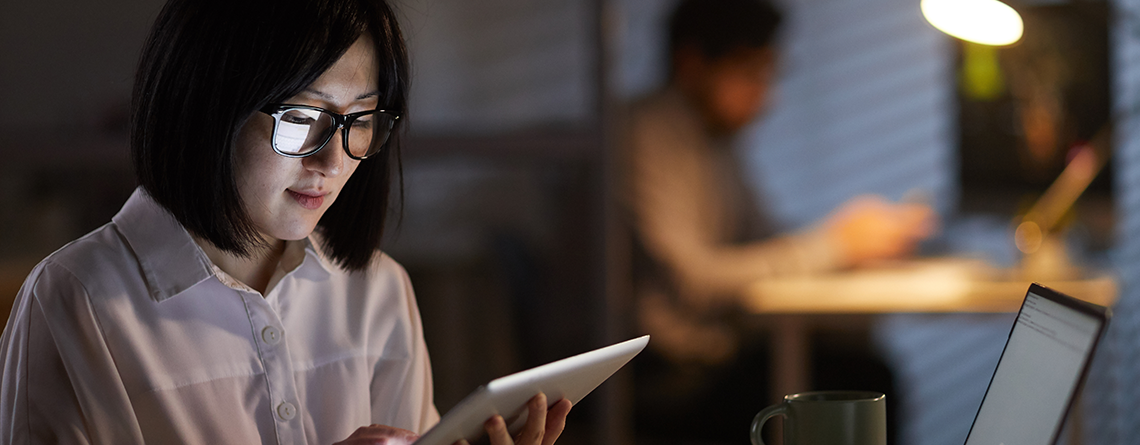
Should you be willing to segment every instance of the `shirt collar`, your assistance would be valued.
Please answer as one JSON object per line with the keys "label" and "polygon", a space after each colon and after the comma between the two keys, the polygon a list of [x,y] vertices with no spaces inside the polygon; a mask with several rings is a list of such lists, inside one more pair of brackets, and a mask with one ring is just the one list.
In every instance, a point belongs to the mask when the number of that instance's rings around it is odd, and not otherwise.
{"label": "shirt collar", "polygon": [[[216,277],[214,265],[185,229],[170,213],[139,186],[112,220],[137,257],[150,296],[158,303],[179,294],[209,278]],[[333,266],[329,260],[323,256],[310,237],[302,240],[305,257],[299,268],[314,266],[327,276]]]}
{"label": "shirt collar", "polygon": [[174,217],[139,186],[112,220],[137,257],[151,298],[159,303],[213,276],[210,261],[192,239],[188,233]]}
{"label": "shirt collar", "polygon": [[305,258],[302,263],[298,268],[305,267],[307,263],[312,263],[318,267],[326,276],[331,273],[331,270],[339,268],[331,259],[327,258],[321,249],[323,238],[315,232],[301,241],[303,244]]}
{"label": "shirt collar", "polygon": [[711,148],[718,149],[731,149],[736,139],[735,135],[715,134],[711,133],[704,123],[704,119],[700,114],[698,110],[699,105],[695,103],[674,85],[670,84],[661,90],[657,97],[663,106],[671,109],[672,116],[677,116],[674,120],[674,125],[691,125],[692,130],[703,136]]}

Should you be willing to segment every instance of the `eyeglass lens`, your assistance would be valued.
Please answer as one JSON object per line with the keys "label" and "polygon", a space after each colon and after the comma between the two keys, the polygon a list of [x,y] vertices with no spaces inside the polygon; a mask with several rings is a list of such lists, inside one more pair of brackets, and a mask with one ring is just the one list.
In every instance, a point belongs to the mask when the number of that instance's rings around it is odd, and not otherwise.
{"label": "eyeglass lens", "polygon": [[[320,149],[334,137],[337,128],[334,124],[335,120],[331,115],[317,110],[297,108],[284,111],[281,115],[274,133],[274,143],[277,150],[288,155],[305,155]],[[354,157],[365,157],[374,154],[384,145],[394,124],[394,118],[390,115],[380,112],[360,116],[344,127],[348,137],[348,150]],[[379,139],[373,144],[374,137]]]}

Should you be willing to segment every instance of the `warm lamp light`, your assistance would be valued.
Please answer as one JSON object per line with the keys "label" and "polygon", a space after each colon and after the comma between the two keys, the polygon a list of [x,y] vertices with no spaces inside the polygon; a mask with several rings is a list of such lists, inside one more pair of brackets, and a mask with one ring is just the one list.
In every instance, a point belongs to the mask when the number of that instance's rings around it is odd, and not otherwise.
{"label": "warm lamp light", "polygon": [[924,16],[935,28],[960,39],[981,44],[999,46],[1012,44],[1021,38],[1024,26],[1020,15],[1011,7],[997,0],[921,0],[920,6]]}

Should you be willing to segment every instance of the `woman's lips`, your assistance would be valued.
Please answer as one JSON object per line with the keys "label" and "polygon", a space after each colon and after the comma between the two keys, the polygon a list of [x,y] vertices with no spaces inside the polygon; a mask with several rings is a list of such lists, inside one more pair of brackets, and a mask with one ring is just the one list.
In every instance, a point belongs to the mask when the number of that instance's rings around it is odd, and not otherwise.
{"label": "woman's lips", "polygon": [[294,200],[301,206],[306,209],[313,210],[319,209],[323,203],[325,195],[323,194],[311,194],[301,193],[287,189],[287,191]]}

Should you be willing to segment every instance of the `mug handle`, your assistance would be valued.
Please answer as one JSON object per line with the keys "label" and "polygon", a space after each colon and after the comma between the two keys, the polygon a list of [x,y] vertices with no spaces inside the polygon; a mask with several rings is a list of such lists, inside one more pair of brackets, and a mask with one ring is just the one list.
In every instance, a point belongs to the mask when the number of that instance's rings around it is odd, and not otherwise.
{"label": "mug handle", "polygon": [[781,402],[781,403],[767,407],[760,411],[755,417],[751,426],[751,439],[752,445],[766,445],[761,438],[761,431],[764,424],[772,417],[779,415],[787,416],[787,402]]}

